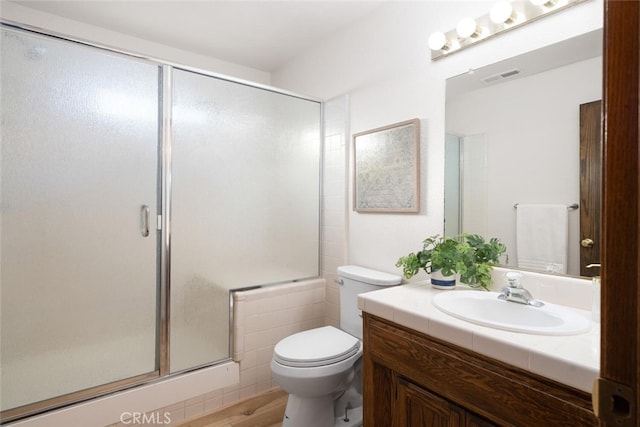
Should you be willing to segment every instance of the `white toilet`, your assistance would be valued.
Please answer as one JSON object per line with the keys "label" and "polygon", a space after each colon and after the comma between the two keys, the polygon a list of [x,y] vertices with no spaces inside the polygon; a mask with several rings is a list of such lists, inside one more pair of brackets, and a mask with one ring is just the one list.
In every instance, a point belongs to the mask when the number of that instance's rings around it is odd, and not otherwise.
{"label": "white toilet", "polygon": [[283,339],[276,344],[271,364],[272,377],[289,396],[282,427],[329,427],[340,426],[349,427],[362,425],[362,382],[361,369],[362,347],[362,323],[361,314],[357,306],[357,295],[389,286],[398,285],[402,277],[357,266],[350,265],[337,268],[340,286],[340,329],[330,326],[318,328],[297,333]]}

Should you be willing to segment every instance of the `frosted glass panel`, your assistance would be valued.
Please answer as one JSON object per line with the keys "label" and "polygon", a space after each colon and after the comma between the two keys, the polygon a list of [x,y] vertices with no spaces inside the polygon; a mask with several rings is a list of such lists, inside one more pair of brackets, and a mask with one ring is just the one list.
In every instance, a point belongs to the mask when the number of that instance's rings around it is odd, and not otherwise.
{"label": "frosted glass panel", "polygon": [[[1,110],[1,284],[1,385],[3,410],[156,370],[156,231],[158,124],[158,67],[71,43],[2,29]],[[149,205],[152,228],[148,237],[142,237],[140,229],[141,205]]]}
{"label": "frosted glass panel", "polygon": [[474,234],[487,235],[488,216],[487,175],[487,140],[484,134],[461,137],[461,146],[463,163],[462,168],[463,173],[462,178],[462,213],[462,230],[467,233]]}
{"label": "frosted glass panel", "polygon": [[320,107],[318,103],[176,69],[174,73],[173,112],[171,311],[171,372],[228,356],[228,289],[317,276],[319,253],[319,198]]}
{"label": "frosted glass panel", "polygon": [[460,147],[461,143],[459,137],[447,133],[445,140],[445,172],[444,217],[445,221],[444,226],[444,236],[455,236],[460,234],[460,213],[461,185],[460,180],[461,176],[460,165],[461,158]]}

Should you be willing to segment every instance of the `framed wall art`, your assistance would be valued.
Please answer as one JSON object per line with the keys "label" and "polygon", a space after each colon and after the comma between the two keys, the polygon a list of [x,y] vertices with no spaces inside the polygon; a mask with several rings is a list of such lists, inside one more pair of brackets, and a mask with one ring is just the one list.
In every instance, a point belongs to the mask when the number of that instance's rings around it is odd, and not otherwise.
{"label": "framed wall art", "polygon": [[359,133],[353,135],[353,210],[359,212],[400,213],[418,213],[420,208],[419,195],[420,162],[419,147],[420,121],[416,119],[406,121]]}

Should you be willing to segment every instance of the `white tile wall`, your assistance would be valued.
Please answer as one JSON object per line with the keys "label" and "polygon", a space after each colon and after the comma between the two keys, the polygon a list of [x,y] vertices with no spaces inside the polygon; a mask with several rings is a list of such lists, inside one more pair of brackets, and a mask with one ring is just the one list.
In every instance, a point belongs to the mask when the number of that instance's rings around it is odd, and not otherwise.
{"label": "white tile wall", "polygon": [[348,123],[348,116],[349,100],[347,95],[330,100],[325,103],[325,135],[323,185],[323,204],[322,231],[323,236],[322,263],[322,275],[327,280],[326,293],[326,321],[328,325],[338,326],[340,313],[339,296],[339,286],[335,283],[337,267],[347,263],[347,217],[349,170],[349,149],[350,145]]}
{"label": "white tile wall", "polygon": [[239,381],[239,365],[232,362],[226,362],[218,365],[202,369],[153,383],[129,389],[125,391],[32,417],[11,425],[18,427],[99,426],[116,422],[109,426],[119,426],[140,424],[153,425],[175,425],[196,412],[206,410],[207,406],[214,408],[216,396],[206,392],[216,385],[235,384]]}
{"label": "white tile wall", "polygon": [[313,279],[305,281],[234,293],[234,350],[233,359],[240,363],[240,374],[239,397],[244,398],[263,392],[275,386],[271,378],[270,362],[275,344],[283,338],[297,332],[325,325],[325,279]]}
{"label": "white tile wall", "polygon": [[[151,420],[156,422],[147,422],[146,425],[161,425],[169,427],[178,425],[189,419],[193,418],[206,413],[212,412],[224,406],[223,401],[226,399],[233,401],[235,393],[225,392],[224,388],[197,396],[193,398],[175,403],[146,413],[146,420]],[[136,425],[132,418],[107,426],[108,427],[122,427]],[[140,421],[137,425],[144,424]]]}

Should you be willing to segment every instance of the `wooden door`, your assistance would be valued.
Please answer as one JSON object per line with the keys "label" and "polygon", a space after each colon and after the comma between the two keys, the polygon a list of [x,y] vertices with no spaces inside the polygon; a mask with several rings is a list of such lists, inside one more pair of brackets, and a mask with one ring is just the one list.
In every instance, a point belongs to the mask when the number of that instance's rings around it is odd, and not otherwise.
{"label": "wooden door", "polygon": [[640,78],[640,1],[605,0],[604,24],[603,158],[602,265],[602,309],[601,370],[598,385],[613,385],[611,393],[600,392],[599,417],[603,426],[638,426],[640,368],[640,326],[639,322],[640,276],[639,266],[640,254],[639,234],[640,228],[640,170],[639,166],[640,152],[639,122]]}
{"label": "wooden door", "polygon": [[598,100],[580,105],[580,276],[593,276],[600,275],[600,268],[587,268],[586,266],[592,264],[601,264],[600,255],[601,235],[600,231],[601,217],[601,155],[602,151],[601,134],[601,107],[602,101]]}

